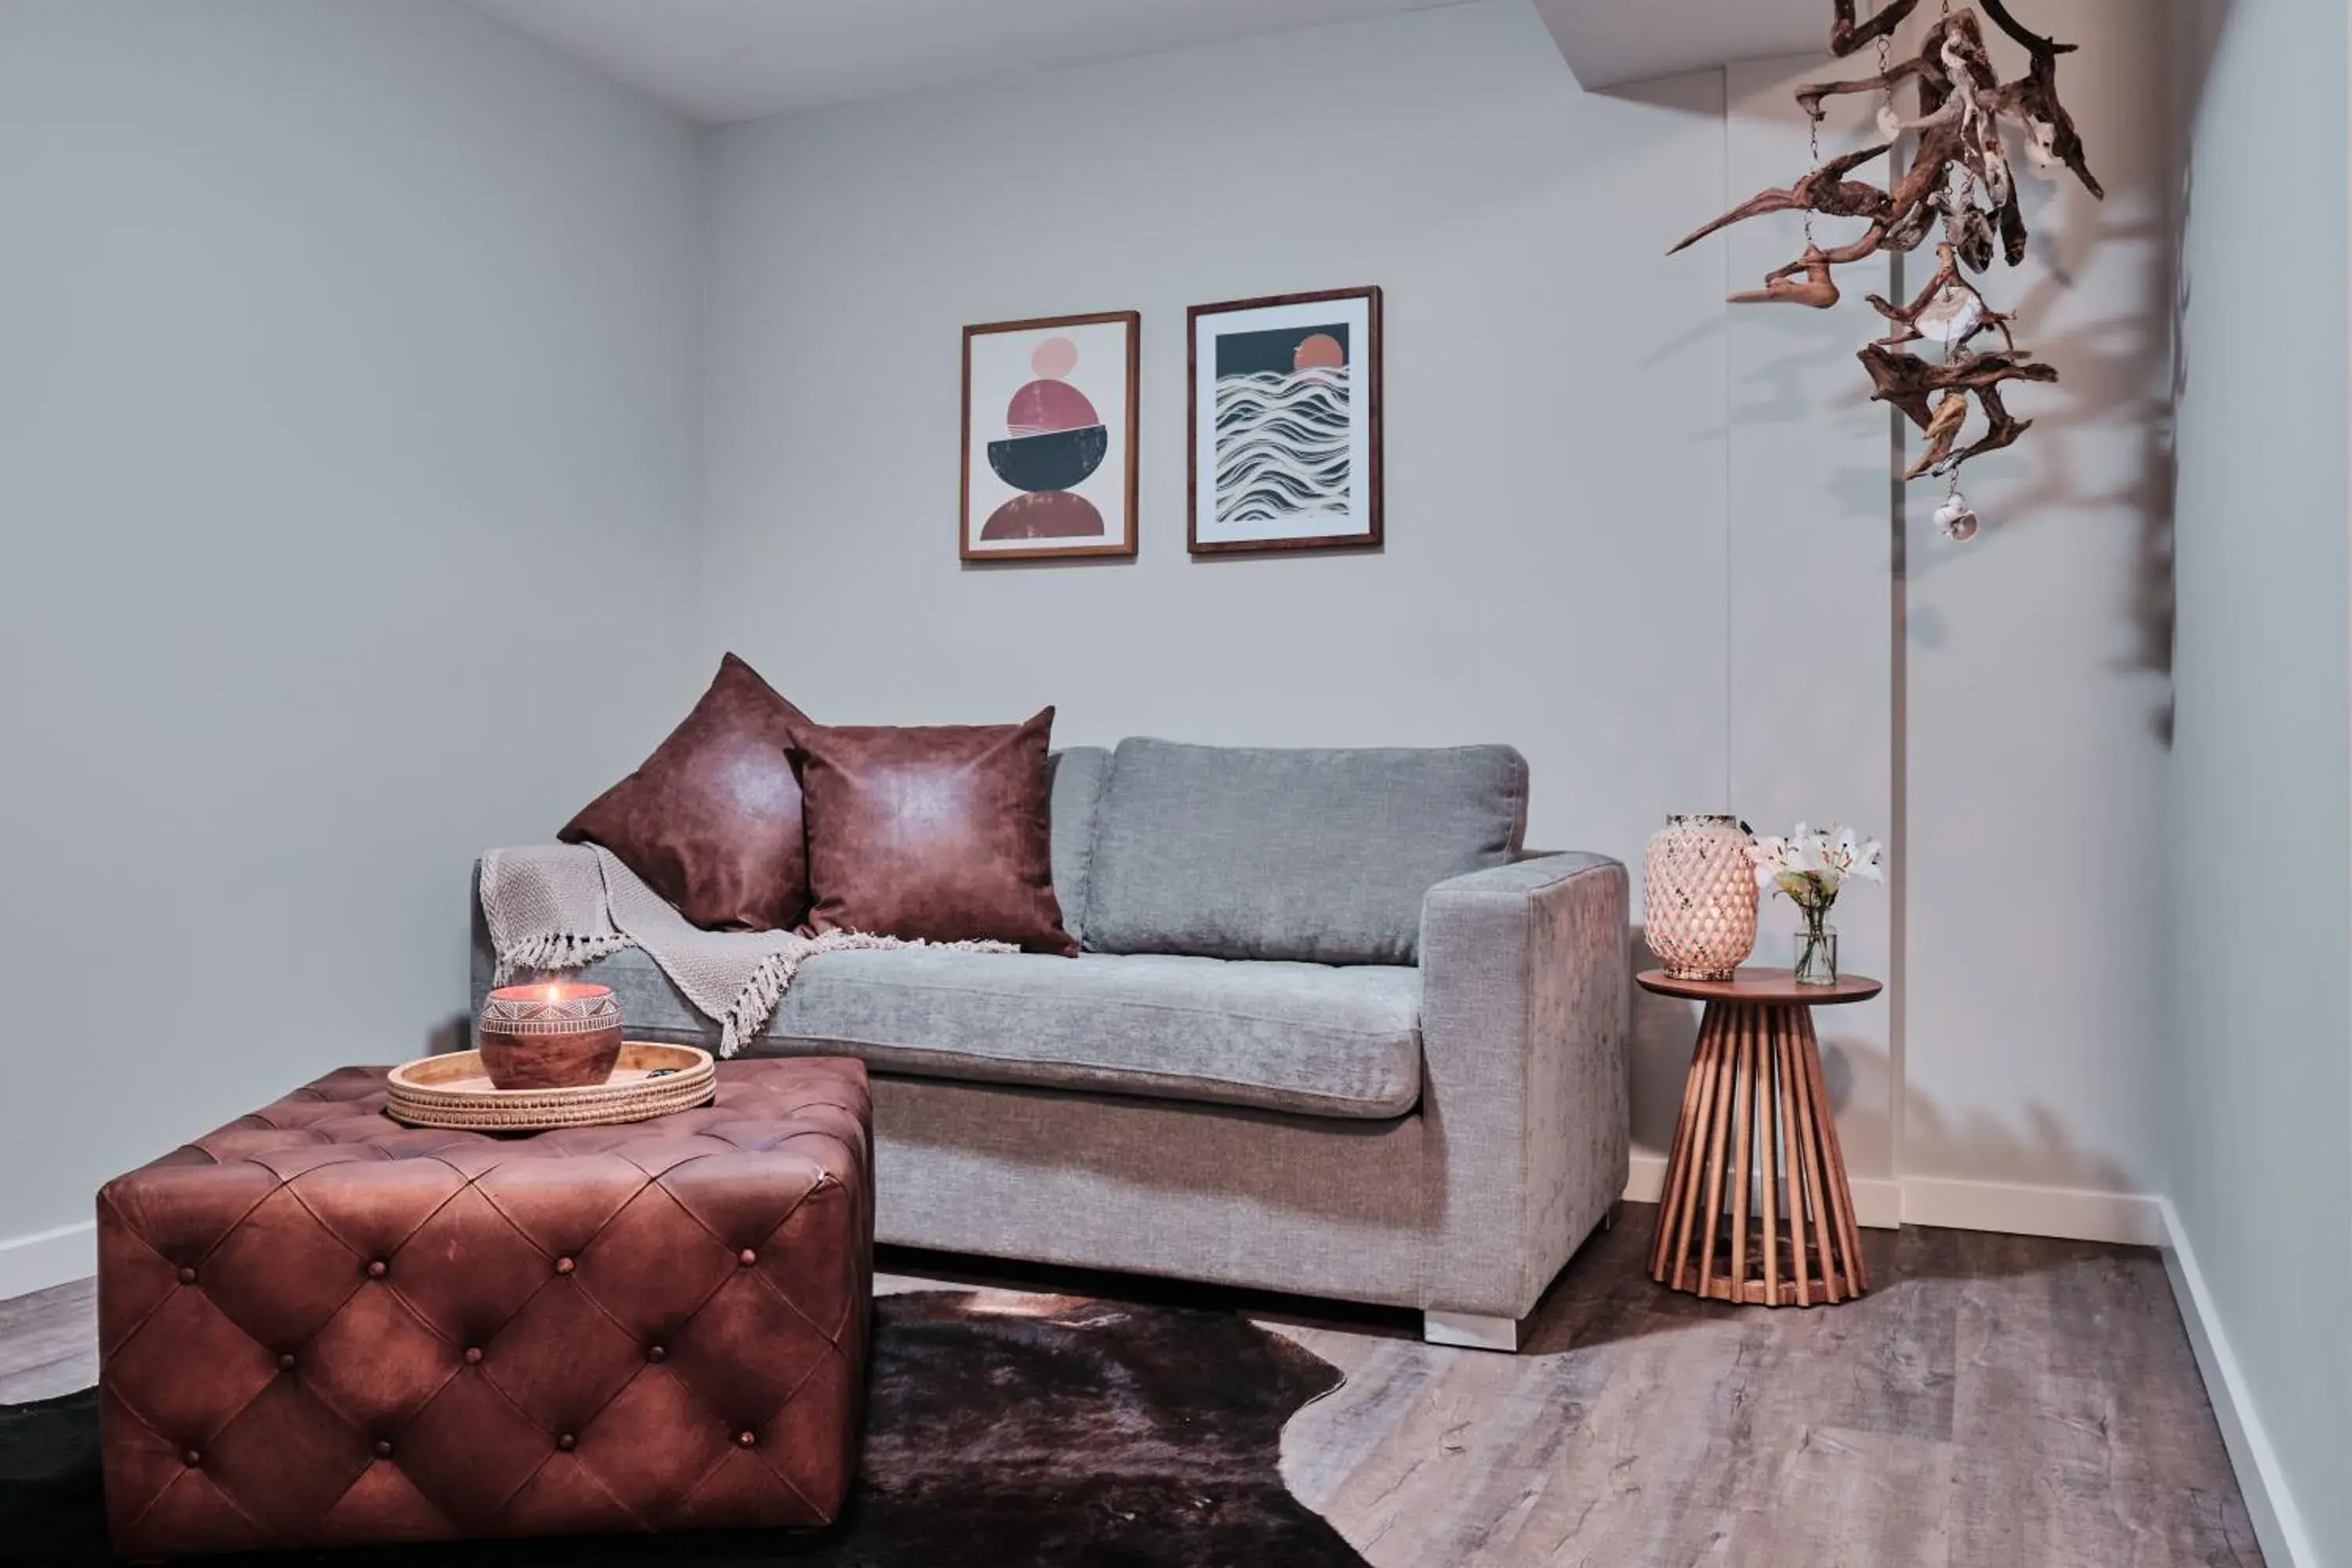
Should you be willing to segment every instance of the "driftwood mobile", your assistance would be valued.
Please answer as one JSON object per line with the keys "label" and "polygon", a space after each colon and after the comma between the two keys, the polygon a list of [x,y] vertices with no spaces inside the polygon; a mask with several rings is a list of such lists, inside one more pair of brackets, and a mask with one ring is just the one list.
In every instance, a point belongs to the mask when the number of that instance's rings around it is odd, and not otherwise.
{"label": "driftwood mobile", "polygon": [[[2037,171],[2070,170],[2095,198],[2105,194],[2087,164],[2082,140],[2056,89],[2057,60],[2075,48],[2025,29],[2000,0],[1979,0],[1982,12],[2031,58],[2026,75],[2004,84],[1991,62],[1977,7],[1944,5],[1944,13],[1926,32],[1916,56],[1895,60],[1892,38],[1922,0],[1891,0],[1867,22],[1857,20],[1857,0],[1836,0],[1831,51],[1842,58],[1875,44],[1880,69],[1874,77],[1804,85],[1796,96],[1813,126],[1816,168],[1787,188],[1766,190],[1684,239],[1675,252],[1734,223],[1771,212],[1801,211],[1806,216],[1806,249],[1798,260],[1767,276],[1761,289],[1732,295],[1733,302],[1781,301],[1828,309],[1841,298],[1833,269],[1886,251],[1910,252],[1940,230],[1939,267],[1912,300],[1901,305],[1872,294],[1867,300],[1895,330],[1859,351],[1877,399],[1900,409],[1924,434],[1924,450],[1906,478],[1932,474],[1950,479],[1949,496],[1936,519],[1948,538],[1967,540],[1979,523],[1958,489],[1958,470],[1973,458],[2013,444],[2032,424],[2010,414],[2000,390],[2010,381],[2055,383],[2059,374],[2016,343],[2008,315],[1994,309],[1967,274],[1987,271],[1998,253],[2011,268],[2024,260],[2029,242],[2004,128],[2016,135],[2024,161]],[[1832,96],[1878,93],[1879,144],[1822,162],[1818,129]],[[1917,136],[1907,167],[1887,188],[1853,176],[1857,169],[1891,152],[1906,133]],[[1865,221],[1865,230],[1850,243],[1823,247],[1812,237],[1815,215]],[[1905,82],[1916,82],[1918,113],[1906,118],[1896,94]],[[1983,434],[1963,447],[1973,399],[1983,414]],[[1936,344],[1939,357],[1926,359],[1906,345]],[[1978,346],[1990,334],[2000,346]]]}

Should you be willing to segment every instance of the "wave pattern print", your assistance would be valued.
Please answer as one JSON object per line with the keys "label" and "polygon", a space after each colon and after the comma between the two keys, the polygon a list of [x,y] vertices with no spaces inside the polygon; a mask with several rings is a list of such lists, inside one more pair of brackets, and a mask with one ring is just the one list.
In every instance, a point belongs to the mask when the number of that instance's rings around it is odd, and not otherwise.
{"label": "wave pattern print", "polygon": [[1288,373],[1264,372],[1219,377],[1215,392],[1215,517],[1221,525],[1263,522],[1318,514],[1343,516],[1349,511],[1351,392],[1348,367],[1318,366]]}

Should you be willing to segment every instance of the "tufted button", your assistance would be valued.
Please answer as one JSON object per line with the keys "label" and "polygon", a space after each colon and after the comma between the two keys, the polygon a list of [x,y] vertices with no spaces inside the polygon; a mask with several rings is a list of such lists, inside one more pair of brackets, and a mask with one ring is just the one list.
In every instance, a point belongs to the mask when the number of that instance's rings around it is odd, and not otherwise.
{"label": "tufted button", "polygon": [[576,1268],[574,1260],[570,1256],[557,1258],[554,1265],[554,1272],[559,1275],[571,1275]]}
{"label": "tufted button", "polygon": [[177,1279],[183,1285],[190,1285],[194,1283],[197,1277],[195,1268],[184,1266],[177,1270]]}
{"label": "tufted button", "polygon": [[646,1352],[646,1358],[649,1363],[657,1363],[664,1362],[667,1358],[667,1348],[657,1343],[649,1347]]}
{"label": "tufted button", "polygon": [[483,1359],[483,1351],[478,1347],[467,1347],[463,1352],[463,1359],[467,1365],[479,1365]]}
{"label": "tufted button", "polygon": [[184,1465],[189,1468],[200,1468],[202,1455],[197,1449],[191,1447],[184,1452],[182,1458]]}
{"label": "tufted button", "polygon": [[383,1259],[372,1260],[367,1266],[366,1272],[371,1279],[381,1279],[388,1275],[388,1263]]}
{"label": "tufted button", "polygon": [[757,1261],[757,1254],[753,1249],[746,1248],[739,1252],[737,1260],[740,1267],[748,1268],[754,1266]]}
{"label": "tufted button", "polygon": [[564,1432],[557,1439],[556,1446],[559,1450],[567,1453],[575,1450],[577,1439],[573,1434]]}
{"label": "tufted button", "polygon": [[394,1450],[392,1443],[385,1439],[379,1439],[373,1445],[373,1453],[379,1459],[387,1459],[392,1457]]}
{"label": "tufted button", "polygon": [[736,1440],[740,1447],[748,1448],[755,1447],[757,1439],[756,1435],[753,1431],[746,1429],[738,1434]]}
{"label": "tufted button", "polygon": [[283,1352],[278,1358],[278,1366],[282,1371],[290,1371],[294,1369],[296,1363],[296,1357],[290,1352]]}

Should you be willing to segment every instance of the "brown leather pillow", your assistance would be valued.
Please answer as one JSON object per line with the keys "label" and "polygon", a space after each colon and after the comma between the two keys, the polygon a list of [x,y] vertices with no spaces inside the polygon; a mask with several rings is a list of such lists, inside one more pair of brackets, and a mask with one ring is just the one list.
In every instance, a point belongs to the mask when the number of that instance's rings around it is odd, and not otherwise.
{"label": "brown leather pillow", "polygon": [[1053,710],[1050,707],[1021,726],[902,728],[807,726],[797,737],[808,818],[813,927],[819,931],[848,930],[940,942],[989,939],[1016,943],[1026,951],[1072,956],[1078,949],[1065,929],[1051,878],[1047,757]]}
{"label": "brown leather pillow", "polygon": [[714,930],[773,930],[797,927],[809,910],[808,868],[801,789],[790,755],[794,734],[812,722],[737,656],[728,653],[709,688],[687,717],[638,769],[583,809],[558,835],[564,843],[594,842],[608,849],[697,925]]}

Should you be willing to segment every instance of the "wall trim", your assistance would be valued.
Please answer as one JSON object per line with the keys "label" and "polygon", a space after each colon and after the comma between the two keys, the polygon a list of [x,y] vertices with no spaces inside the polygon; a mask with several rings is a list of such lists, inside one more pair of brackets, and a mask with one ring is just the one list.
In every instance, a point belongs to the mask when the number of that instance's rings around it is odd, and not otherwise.
{"label": "wall trim", "polygon": [[96,1272],[95,1221],[88,1221],[0,1240],[0,1301],[90,1277]]}
{"label": "wall trim", "polygon": [[1906,1176],[1902,1182],[1902,1219],[1910,1224],[2162,1247],[2168,1237],[2159,1197],[2143,1194],[2013,1184]]}
{"label": "wall trim", "polygon": [[2156,1200],[2166,1233],[2163,1255],[2168,1276],[2262,1552],[2270,1568],[2320,1568],[2320,1563],[2218,1314],[2181,1221],[2169,1197]]}
{"label": "wall trim", "polygon": [[[1853,1176],[1851,1180],[1858,1223],[1868,1227],[1891,1229],[1906,1224],[2158,1247],[2165,1246],[2168,1235],[2159,1199],[2142,1194],[1912,1176],[1896,1179]],[[1624,1198],[1632,1202],[1656,1203],[1662,1194],[1665,1162],[1662,1156],[1637,1151],[1632,1156]]]}

